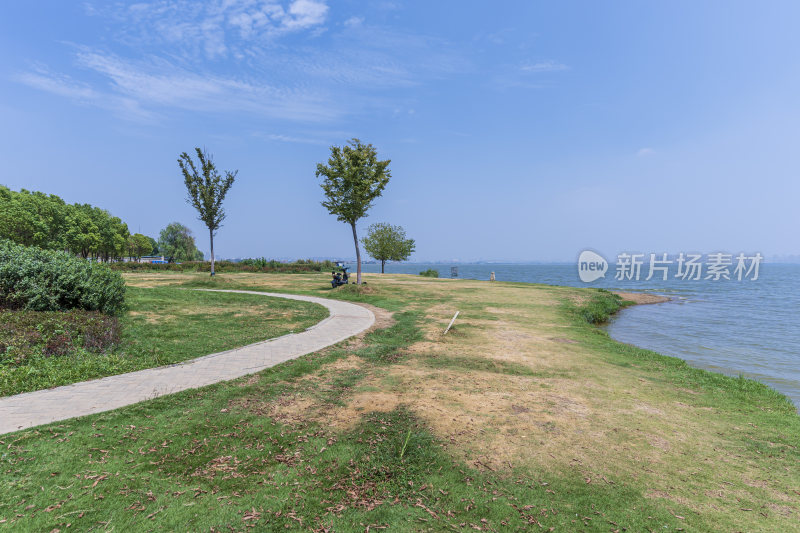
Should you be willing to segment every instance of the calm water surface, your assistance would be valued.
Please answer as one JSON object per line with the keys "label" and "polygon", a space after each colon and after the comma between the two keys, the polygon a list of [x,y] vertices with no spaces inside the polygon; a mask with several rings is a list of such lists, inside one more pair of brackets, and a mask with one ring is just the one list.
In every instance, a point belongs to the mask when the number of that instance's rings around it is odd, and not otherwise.
{"label": "calm water surface", "polygon": [[[613,278],[613,264],[605,278],[587,285],[579,281],[575,264],[531,264],[401,264],[386,264],[387,273],[416,274],[428,268],[438,269],[441,277],[450,277],[450,266],[457,266],[460,278],[488,280],[493,270],[498,281],[511,281],[573,286],[586,286],[656,293],[672,297],[669,303],[637,306],[622,310],[607,328],[610,335],[615,339],[683,359],[695,366],[735,376],[740,374],[761,381],[784,393],[800,407],[800,265],[778,264],[763,264],[757,281],[684,281],[678,280],[618,281]],[[380,272],[380,265],[363,265],[364,272]]]}

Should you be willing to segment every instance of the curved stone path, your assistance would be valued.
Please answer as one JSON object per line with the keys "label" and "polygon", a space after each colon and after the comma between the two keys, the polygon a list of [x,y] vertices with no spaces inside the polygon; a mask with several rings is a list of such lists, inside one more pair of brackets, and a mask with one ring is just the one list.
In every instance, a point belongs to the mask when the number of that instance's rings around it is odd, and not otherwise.
{"label": "curved stone path", "polygon": [[239,290],[209,290],[215,292],[253,294],[311,302],[325,306],[330,312],[330,316],[303,332],[290,334],[242,347],[167,366],[127,373],[55,388],[0,398],[0,435],[47,423],[111,410],[160,396],[236,378],[259,371],[340,342],[371,327],[375,320],[373,313],[362,306],[342,301],[306,296]]}

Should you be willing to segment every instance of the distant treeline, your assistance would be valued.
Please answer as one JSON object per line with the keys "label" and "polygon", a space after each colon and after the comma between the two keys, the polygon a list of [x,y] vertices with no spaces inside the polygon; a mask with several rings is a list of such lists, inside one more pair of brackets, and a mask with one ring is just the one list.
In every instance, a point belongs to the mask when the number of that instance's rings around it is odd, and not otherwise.
{"label": "distant treeline", "polygon": [[139,257],[155,253],[157,249],[156,240],[141,234],[131,234],[126,224],[106,210],[86,204],[68,204],[58,196],[24,190],[15,191],[0,185],[0,239],[5,239],[27,246],[34,246],[45,249],[66,251],[84,258],[99,258],[105,261],[119,259],[126,256]]}
{"label": "distant treeline", "polygon": [[[238,262],[228,261],[216,261],[216,272],[263,272],[286,273],[317,272],[329,272],[337,269],[336,264],[330,261],[298,260],[294,262],[286,263],[275,260],[262,259],[245,259]],[[180,263],[162,264],[140,263],[115,263],[110,265],[112,269],[126,271],[169,271],[192,272],[210,272],[210,262],[206,261],[202,262],[191,261]]]}

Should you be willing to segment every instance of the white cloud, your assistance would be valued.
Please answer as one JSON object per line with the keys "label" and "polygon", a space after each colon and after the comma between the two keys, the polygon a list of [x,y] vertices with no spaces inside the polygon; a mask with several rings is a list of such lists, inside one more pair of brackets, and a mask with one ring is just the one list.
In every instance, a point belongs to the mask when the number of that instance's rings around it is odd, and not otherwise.
{"label": "white cloud", "polygon": [[282,19],[282,24],[288,28],[307,28],[322,24],[325,20],[328,9],[328,7],[324,2],[316,0],[294,0],[290,5],[288,10],[289,16]]}
{"label": "white cloud", "polygon": [[642,157],[646,157],[655,154],[655,150],[651,148],[647,147],[643,147],[637,151],[637,156]]}
{"label": "white cloud", "polygon": [[567,65],[550,60],[526,64],[520,67],[520,70],[527,72],[538,73],[564,71],[570,69]]}

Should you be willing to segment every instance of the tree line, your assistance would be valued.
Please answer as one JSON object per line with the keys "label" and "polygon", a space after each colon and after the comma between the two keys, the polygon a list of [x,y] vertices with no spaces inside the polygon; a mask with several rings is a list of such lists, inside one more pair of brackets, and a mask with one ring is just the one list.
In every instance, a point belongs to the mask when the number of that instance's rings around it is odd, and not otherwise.
{"label": "tree line", "polygon": [[24,190],[14,191],[0,184],[0,238],[26,246],[33,246],[44,249],[65,251],[86,259],[108,261],[119,261],[126,256],[137,260],[144,256],[163,255],[167,261],[184,261],[203,260],[203,254],[196,247],[194,238],[190,229],[174,221],[161,231],[158,240],[140,233],[131,233],[126,223],[106,210],[89,204],[69,204],[56,195]]}
{"label": "tree line", "polygon": [[27,246],[35,246],[43,249],[68,251],[84,258],[101,259],[107,261],[128,255],[129,251],[147,253],[152,250],[153,244],[146,236],[137,234],[131,235],[127,225],[104,209],[87,204],[69,204],[56,195],[24,190],[14,191],[0,185],[0,237]]}

